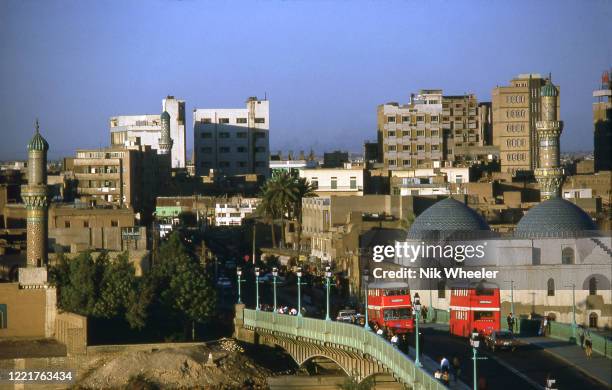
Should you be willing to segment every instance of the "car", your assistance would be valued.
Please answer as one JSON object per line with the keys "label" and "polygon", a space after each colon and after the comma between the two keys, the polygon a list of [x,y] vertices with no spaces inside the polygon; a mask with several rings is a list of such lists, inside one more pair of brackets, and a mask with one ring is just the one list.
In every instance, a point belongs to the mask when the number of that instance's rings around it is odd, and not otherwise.
{"label": "car", "polygon": [[512,332],[499,330],[498,331],[494,331],[485,337],[485,345],[493,352],[498,349],[508,349],[513,351],[517,348],[518,343],[514,336]]}
{"label": "car", "polygon": [[340,310],[336,318],[336,321],[343,322],[353,323],[356,315],[356,310],[348,309],[350,310]]}

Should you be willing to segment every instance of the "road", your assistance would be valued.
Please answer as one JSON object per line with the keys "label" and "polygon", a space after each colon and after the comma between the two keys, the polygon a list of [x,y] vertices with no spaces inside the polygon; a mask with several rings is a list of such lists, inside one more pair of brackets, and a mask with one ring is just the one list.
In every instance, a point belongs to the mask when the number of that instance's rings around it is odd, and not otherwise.
{"label": "road", "polygon": [[[487,360],[478,360],[478,376],[486,378],[488,389],[502,390],[531,389],[542,389],[548,374],[556,379],[556,388],[560,390],[570,389],[591,390],[608,390],[608,387],[585,375],[574,367],[560,360],[541,349],[531,345],[523,345],[513,352],[507,351],[497,351],[493,353],[487,350],[479,350],[479,356],[487,357]],[[423,353],[438,361],[443,354],[450,360],[455,356],[459,357],[462,369],[460,377],[463,382],[472,387],[472,351],[466,339],[451,336],[446,329],[441,329],[438,325],[434,328],[425,326],[424,331],[424,343]]]}

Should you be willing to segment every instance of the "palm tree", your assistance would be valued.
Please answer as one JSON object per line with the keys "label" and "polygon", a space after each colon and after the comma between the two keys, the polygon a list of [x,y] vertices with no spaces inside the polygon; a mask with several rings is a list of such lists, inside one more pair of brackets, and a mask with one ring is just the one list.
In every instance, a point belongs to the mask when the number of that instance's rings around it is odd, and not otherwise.
{"label": "palm tree", "polygon": [[256,212],[258,215],[264,222],[269,224],[271,228],[272,247],[276,247],[275,220],[277,217],[277,209],[275,206],[272,194],[272,190],[269,185],[270,181],[267,181],[261,188],[260,198],[262,199],[256,210]]}

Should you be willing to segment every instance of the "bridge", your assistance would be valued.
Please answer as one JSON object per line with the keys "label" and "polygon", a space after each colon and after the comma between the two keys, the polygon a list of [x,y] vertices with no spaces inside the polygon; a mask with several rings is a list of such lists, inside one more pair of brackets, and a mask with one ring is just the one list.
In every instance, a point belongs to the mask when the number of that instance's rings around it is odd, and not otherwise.
{"label": "bridge", "polygon": [[253,343],[282,347],[295,361],[300,366],[312,359],[323,357],[333,361],[348,375],[360,382],[374,374],[390,374],[400,383],[413,390],[441,390],[447,388],[423,369],[418,367],[403,353],[375,333],[358,326],[350,324],[247,309],[240,303],[236,306],[235,327],[235,335],[238,339]]}

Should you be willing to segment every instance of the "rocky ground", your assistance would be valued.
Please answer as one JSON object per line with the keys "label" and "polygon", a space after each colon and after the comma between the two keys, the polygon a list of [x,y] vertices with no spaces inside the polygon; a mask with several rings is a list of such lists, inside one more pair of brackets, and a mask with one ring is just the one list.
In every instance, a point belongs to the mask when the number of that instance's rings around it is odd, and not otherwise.
{"label": "rocky ground", "polygon": [[[118,355],[100,358],[81,378],[74,388],[83,389],[154,389],[158,388],[187,389],[267,389],[266,377],[281,373],[290,373],[291,369],[284,358],[272,358],[274,351],[255,350],[251,347],[247,350],[233,339],[223,339],[218,341],[199,346],[162,349],[154,351],[136,352],[128,352]],[[267,355],[262,360],[258,357],[262,355]]]}

